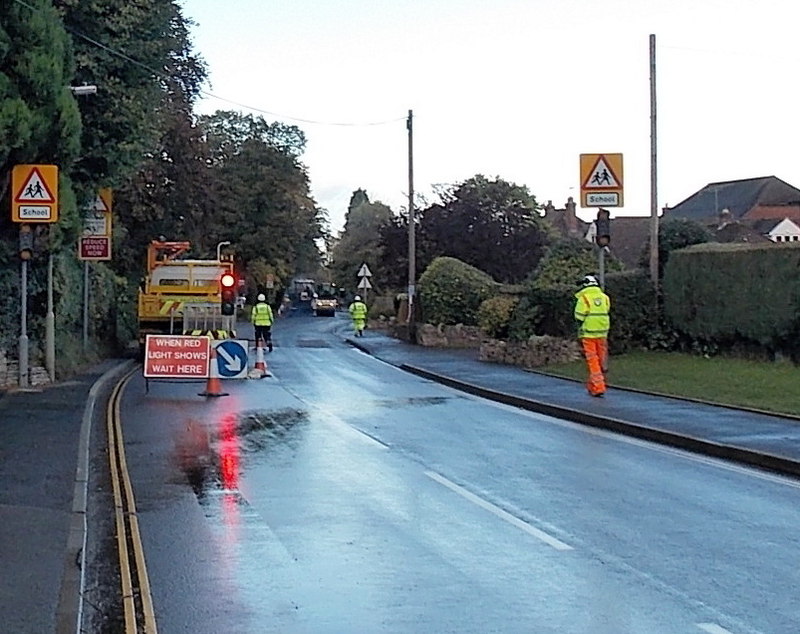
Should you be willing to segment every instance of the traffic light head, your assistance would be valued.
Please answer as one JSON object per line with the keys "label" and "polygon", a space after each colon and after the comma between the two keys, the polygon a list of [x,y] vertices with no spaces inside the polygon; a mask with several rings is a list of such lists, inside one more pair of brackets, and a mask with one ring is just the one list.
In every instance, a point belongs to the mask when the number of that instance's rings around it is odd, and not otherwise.
{"label": "traffic light head", "polygon": [[610,215],[608,210],[604,209],[598,209],[597,216],[595,223],[596,232],[595,239],[597,245],[601,247],[609,246],[610,242]]}
{"label": "traffic light head", "polygon": [[224,273],[220,279],[221,299],[221,314],[227,316],[231,316],[235,314],[235,297],[236,293],[234,289],[235,279],[233,275],[229,273]]}

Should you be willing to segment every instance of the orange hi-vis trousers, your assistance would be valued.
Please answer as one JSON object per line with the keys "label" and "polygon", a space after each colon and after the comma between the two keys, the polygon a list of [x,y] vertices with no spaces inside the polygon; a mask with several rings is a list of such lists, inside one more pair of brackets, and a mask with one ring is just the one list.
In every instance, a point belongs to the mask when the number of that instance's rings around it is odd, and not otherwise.
{"label": "orange hi-vis trousers", "polygon": [[588,369],[587,389],[591,395],[596,396],[605,393],[606,387],[604,374],[606,370],[608,350],[607,349],[607,338],[585,338],[581,338],[581,342]]}

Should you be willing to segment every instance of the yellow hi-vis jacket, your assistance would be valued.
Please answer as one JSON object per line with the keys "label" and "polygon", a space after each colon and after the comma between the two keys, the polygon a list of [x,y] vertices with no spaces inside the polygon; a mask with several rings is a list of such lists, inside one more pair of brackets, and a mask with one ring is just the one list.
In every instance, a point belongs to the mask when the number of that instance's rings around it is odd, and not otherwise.
{"label": "yellow hi-vis jacket", "polygon": [[610,299],[599,286],[588,286],[575,293],[576,301],[574,312],[574,317],[579,323],[578,338],[604,338],[608,336],[610,325]]}
{"label": "yellow hi-vis jacket", "polygon": [[363,302],[359,301],[354,301],[349,307],[349,311],[353,320],[365,320],[367,316],[367,306]]}
{"label": "yellow hi-vis jacket", "polygon": [[260,302],[253,306],[251,313],[251,320],[254,325],[259,326],[270,326],[273,322],[273,313],[270,305],[264,302]]}

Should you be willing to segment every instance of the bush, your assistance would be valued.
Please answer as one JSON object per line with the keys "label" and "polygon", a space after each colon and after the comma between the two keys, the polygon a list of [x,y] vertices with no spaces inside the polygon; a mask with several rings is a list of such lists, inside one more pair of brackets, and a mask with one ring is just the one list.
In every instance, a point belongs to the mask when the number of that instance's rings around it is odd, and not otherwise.
{"label": "bush", "polygon": [[482,331],[490,337],[497,339],[503,339],[508,337],[509,326],[514,309],[520,300],[516,297],[502,295],[487,299],[481,303],[478,313],[478,323]]}
{"label": "bush", "polygon": [[490,297],[498,287],[497,283],[487,274],[459,260],[449,257],[437,257],[428,267],[419,279],[419,291],[423,321],[436,325],[454,325],[460,323],[467,325],[477,325],[479,308],[482,302]]}

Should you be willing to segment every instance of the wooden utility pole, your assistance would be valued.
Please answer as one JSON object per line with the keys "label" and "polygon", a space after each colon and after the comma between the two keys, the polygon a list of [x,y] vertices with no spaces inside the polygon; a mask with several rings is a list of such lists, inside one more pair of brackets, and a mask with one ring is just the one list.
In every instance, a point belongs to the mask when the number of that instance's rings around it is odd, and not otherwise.
{"label": "wooden utility pole", "polygon": [[651,213],[650,236],[650,273],[653,286],[658,289],[658,209],[657,184],[657,118],[656,95],[656,37],[654,33],[649,36],[650,46],[650,101],[651,135]]}
{"label": "wooden utility pole", "polygon": [[408,324],[413,323],[414,317],[415,293],[416,293],[415,282],[416,273],[415,240],[414,184],[413,173],[413,111],[409,110],[407,119],[408,141]]}

